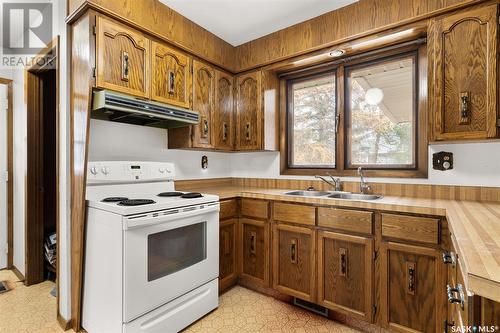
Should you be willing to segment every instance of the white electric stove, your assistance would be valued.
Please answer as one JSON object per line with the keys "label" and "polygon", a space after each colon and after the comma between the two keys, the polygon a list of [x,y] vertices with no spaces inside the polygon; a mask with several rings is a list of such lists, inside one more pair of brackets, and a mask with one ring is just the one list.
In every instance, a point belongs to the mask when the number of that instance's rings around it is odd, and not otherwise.
{"label": "white electric stove", "polygon": [[87,213],[82,325],[89,333],[100,332],[163,332],[178,332],[218,306],[218,288],[219,206],[218,197],[214,195],[174,191],[174,164],[150,162],[89,162],[87,178]]}

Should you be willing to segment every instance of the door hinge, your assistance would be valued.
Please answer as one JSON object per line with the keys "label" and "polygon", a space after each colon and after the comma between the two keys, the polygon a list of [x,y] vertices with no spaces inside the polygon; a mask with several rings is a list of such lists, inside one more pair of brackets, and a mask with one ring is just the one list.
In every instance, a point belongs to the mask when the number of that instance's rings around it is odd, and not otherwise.
{"label": "door hinge", "polygon": [[96,35],[97,33],[97,27],[95,24],[93,27],[93,34]]}
{"label": "door hinge", "polygon": [[93,77],[96,77],[96,67],[93,67],[92,69],[92,73]]}
{"label": "door hinge", "polygon": [[375,250],[373,253],[373,261],[376,261],[378,254],[377,250],[376,252]]}
{"label": "door hinge", "polygon": [[498,119],[497,120],[497,127],[500,127],[500,118]]}

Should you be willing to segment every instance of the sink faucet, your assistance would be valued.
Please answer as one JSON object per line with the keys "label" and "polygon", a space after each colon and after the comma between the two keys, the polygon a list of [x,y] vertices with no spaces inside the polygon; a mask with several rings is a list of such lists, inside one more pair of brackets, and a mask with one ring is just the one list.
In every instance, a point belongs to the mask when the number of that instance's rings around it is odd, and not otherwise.
{"label": "sink faucet", "polygon": [[314,177],[320,179],[325,182],[331,186],[336,190],[334,191],[341,191],[341,182],[340,178],[335,178],[328,173],[327,174],[331,179],[331,181],[328,180],[321,176],[317,175]]}
{"label": "sink faucet", "polygon": [[358,167],[357,171],[359,176],[360,176],[360,193],[366,194],[366,193],[371,191],[371,186],[366,182],[364,177],[363,175],[363,171],[362,167]]}

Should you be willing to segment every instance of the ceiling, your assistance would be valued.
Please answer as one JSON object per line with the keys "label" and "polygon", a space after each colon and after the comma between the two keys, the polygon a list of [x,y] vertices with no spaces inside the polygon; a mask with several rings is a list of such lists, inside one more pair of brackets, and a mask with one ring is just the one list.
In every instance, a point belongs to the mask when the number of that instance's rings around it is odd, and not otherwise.
{"label": "ceiling", "polygon": [[234,46],[250,41],[287,27],[307,20],[325,13],[358,1],[359,0],[159,0],[164,4]]}

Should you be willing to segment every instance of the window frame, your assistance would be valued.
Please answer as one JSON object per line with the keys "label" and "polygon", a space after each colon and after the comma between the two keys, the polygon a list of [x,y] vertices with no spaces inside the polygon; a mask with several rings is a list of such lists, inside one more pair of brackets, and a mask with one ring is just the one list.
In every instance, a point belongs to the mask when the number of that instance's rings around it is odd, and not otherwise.
{"label": "window frame", "polygon": [[[326,71],[317,71],[307,72],[306,74],[295,77],[291,77],[286,80],[287,101],[286,114],[286,126],[287,130],[286,134],[287,140],[286,154],[287,158],[287,167],[290,169],[294,169],[298,170],[305,169],[330,170],[334,170],[338,167],[337,146],[337,134],[336,132],[335,145],[335,165],[294,165],[293,163],[293,122],[294,118],[293,97],[293,91],[292,86],[297,83],[309,81],[312,79],[317,79],[333,75],[335,80],[335,94],[336,98],[335,105],[335,115],[338,116],[338,81],[337,68],[333,68]],[[335,118],[336,123],[339,118]]]}
{"label": "window frame", "polygon": [[[325,175],[329,173],[333,176],[357,176],[356,166],[349,165],[347,159],[347,133],[349,124],[346,115],[346,97],[347,91],[346,86],[347,82],[346,69],[371,62],[375,63],[387,59],[400,57],[413,53],[416,57],[415,70],[416,76],[415,103],[416,111],[414,115],[416,119],[414,144],[415,166],[411,168],[376,168],[364,167],[366,177],[428,178],[428,124],[427,87],[427,44],[423,44],[405,45],[398,47],[393,46],[342,59],[326,64],[298,70],[293,73],[282,73],[280,77],[280,117],[281,121],[280,130],[280,175]],[[332,72],[336,73],[336,112],[340,119],[336,135],[335,168],[293,166],[289,165],[290,133],[289,102],[290,98],[289,81],[304,77],[312,77],[320,73]]]}

